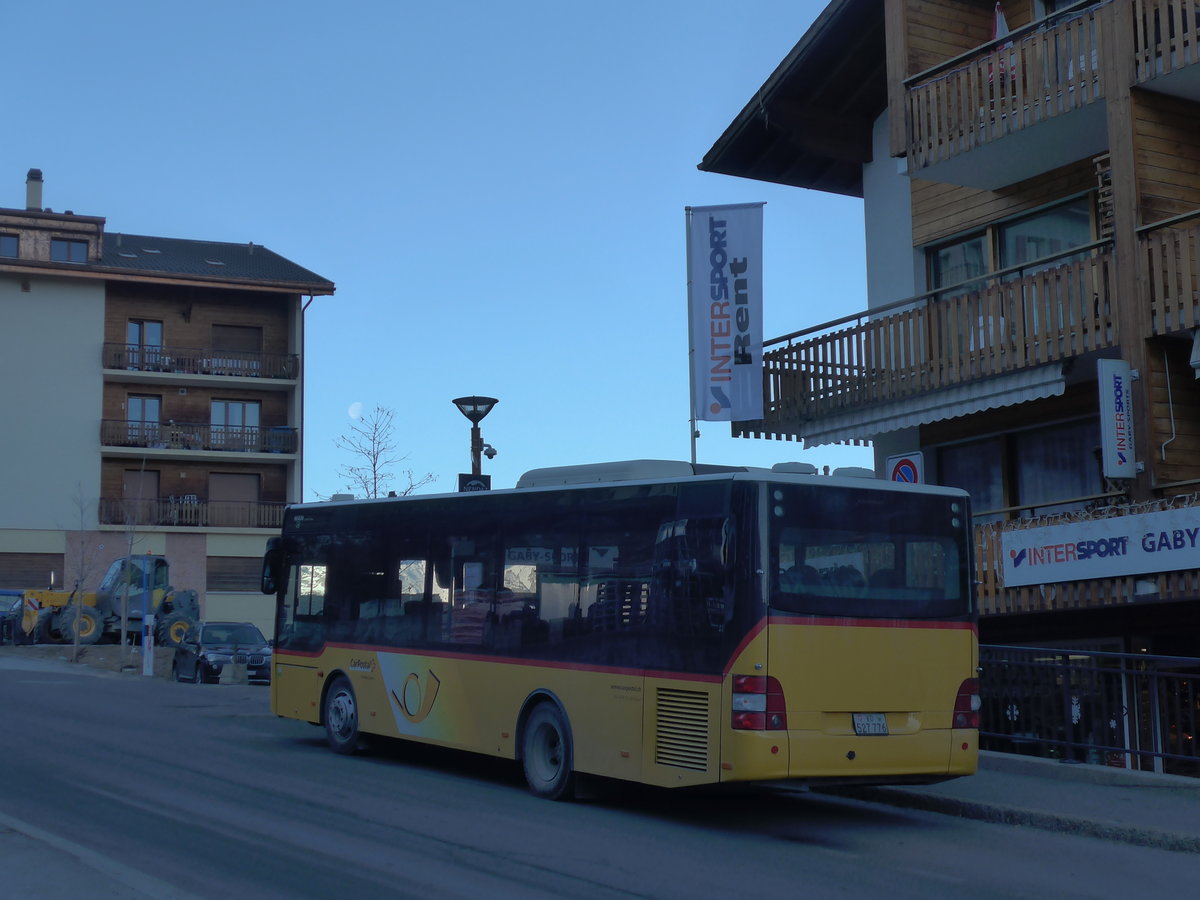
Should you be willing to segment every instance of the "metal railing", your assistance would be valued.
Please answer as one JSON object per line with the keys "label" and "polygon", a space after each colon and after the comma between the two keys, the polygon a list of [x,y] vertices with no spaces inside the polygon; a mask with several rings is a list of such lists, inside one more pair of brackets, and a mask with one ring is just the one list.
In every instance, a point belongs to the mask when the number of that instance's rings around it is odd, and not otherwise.
{"label": "metal railing", "polygon": [[1200,777],[1200,658],[1161,656],[1079,650],[986,645],[980,647],[982,717],[980,737],[982,749]]}
{"label": "metal railing", "polygon": [[293,354],[289,354],[168,346],[153,346],[108,342],[103,346],[103,366],[108,369],[133,371],[289,379],[296,379],[299,371],[299,357]]}
{"label": "metal railing", "polygon": [[105,419],[101,423],[101,445],[111,447],[134,447],[158,449],[251,452],[295,454],[299,446],[297,430],[292,427],[252,427],[173,422],[165,423]]}
{"label": "metal railing", "polygon": [[201,500],[193,494],[163,498],[137,499],[105,497],[99,498],[99,524],[132,526],[281,528],[286,504],[281,502],[249,501],[215,501]]}

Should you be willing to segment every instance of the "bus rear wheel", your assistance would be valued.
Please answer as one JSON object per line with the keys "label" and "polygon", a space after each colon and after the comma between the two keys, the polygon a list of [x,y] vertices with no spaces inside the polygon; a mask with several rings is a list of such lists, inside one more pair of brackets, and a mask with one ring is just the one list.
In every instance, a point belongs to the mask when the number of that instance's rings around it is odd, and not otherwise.
{"label": "bus rear wheel", "polygon": [[573,754],[570,734],[565,717],[555,704],[545,702],[536,706],[528,716],[523,733],[522,756],[525,778],[532,793],[539,797],[551,800],[570,799],[574,794]]}
{"label": "bus rear wheel", "polygon": [[334,752],[341,754],[352,754],[358,749],[359,739],[358,716],[356,699],[353,688],[349,680],[343,676],[338,676],[329,687],[325,697],[322,713],[328,744]]}

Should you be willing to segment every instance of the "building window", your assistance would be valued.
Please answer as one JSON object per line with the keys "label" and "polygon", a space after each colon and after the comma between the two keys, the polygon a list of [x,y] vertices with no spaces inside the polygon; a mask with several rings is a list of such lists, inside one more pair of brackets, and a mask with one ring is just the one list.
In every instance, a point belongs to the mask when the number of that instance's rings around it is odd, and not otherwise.
{"label": "building window", "polygon": [[984,276],[991,268],[987,246],[987,235],[979,234],[929,250],[929,258],[931,285],[935,287],[963,285],[965,290],[977,290],[983,283],[973,281]]}
{"label": "building window", "polygon": [[56,262],[87,263],[88,245],[87,240],[51,239],[51,260]]}
{"label": "building window", "polygon": [[261,327],[253,326],[238,326],[214,324],[212,328],[213,366],[214,374],[241,375],[249,375],[256,376],[260,374],[263,342],[263,331]]}
{"label": "building window", "polygon": [[999,267],[1004,269],[1016,266],[1025,267],[1034,262],[1089,243],[1092,236],[1091,197],[1082,197],[1069,202],[998,226]]}
{"label": "building window", "polygon": [[127,428],[130,445],[143,447],[161,445],[162,441],[160,424],[161,420],[161,397],[149,395],[130,395],[127,399]]}
{"label": "building window", "polygon": [[208,486],[209,524],[217,526],[236,527],[258,527],[265,523],[259,522],[260,474],[210,473]]}
{"label": "building window", "polygon": [[19,254],[19,238],[17,235],[5,234],[0,234],[0,257],[11,258],[17,258]]}
{"label": "building window", "polygon": [[159,321],[132,319],[127,324],[127,336],[126,340],[127,368],[133,370],[142,370],[159,371],[162,363],[163,323]]}
{"label": "building window", "polygon": [[976,523],[1053,514],[1084,508],[1103,488],[1098,452],[1100,444],[1099,423],[1096,418],[1024,430],[941,448],[938,453],[939,483],[964,489],[970,493]]}
{"label": "building window", "polygon": [[1004,279],[1016,279],[1070,260],[1060,255],[1073,249],[1091,243],[1093,234],[1092,211],[1094,199],[1088,194],[1028,215],[992,224],[983,232],[957,238],[952,241],[929,248],[926,252],[929,282],[932,289],[949,288],[940,297],[980,290],[988,284],[985,278],[990,272],[1005,271]]}
{"label": "building window", "polygon": [[211,407],[211,420],[212,443],[214,448],[237,450],[255,450],[259,448],[258,436],[260,417],[260,403],[256,401],[231,401],[213,400]]}

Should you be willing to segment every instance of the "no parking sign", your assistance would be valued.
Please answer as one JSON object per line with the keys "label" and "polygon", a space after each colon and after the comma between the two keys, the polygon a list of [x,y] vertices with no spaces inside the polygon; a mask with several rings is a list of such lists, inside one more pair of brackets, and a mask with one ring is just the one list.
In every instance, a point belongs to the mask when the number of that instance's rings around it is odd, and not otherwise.
{"label": "no parking sign", "polygon": [[886,461],[886,469],[889,479],[897,482],[914,483],[924,483],[923,453],[919,450],[911,453],[888,457]]}

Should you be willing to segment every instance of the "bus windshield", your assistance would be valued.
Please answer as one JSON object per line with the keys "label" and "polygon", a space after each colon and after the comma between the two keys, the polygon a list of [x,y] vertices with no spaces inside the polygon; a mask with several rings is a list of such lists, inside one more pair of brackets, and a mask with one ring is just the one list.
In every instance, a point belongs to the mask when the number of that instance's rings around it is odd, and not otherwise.
{"label": "bus windshield", "polygon": [[964,498],[914,494],[898,503],[895,496],[876,491],[772,485],[770,489],[770,553],[776,577],[771,593],[771,606],[778,610],[811,615],[850,617],[933,618],[966,616],[972,612],[964,539],[967,516]]}

